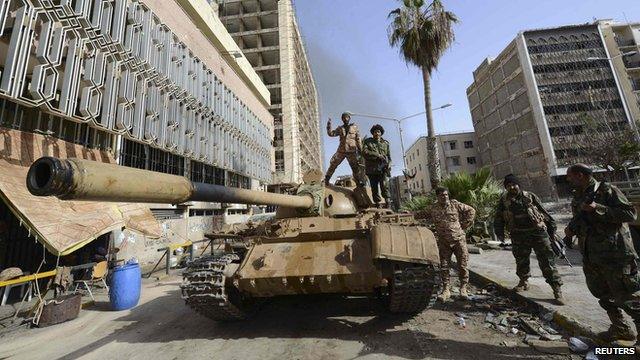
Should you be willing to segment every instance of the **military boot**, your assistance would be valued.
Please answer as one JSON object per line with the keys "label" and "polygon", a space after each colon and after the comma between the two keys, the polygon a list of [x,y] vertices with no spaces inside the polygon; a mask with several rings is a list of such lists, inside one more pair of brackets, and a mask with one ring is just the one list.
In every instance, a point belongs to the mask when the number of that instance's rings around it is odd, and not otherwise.
{"label": "military boot", "polygon": [[636,336],[629,323],[624,318],[620,310],[607,311],[607,313],[612,323],[608,330],[598,334],[598,338],[608,343],[615,343],[626,344],[627,347],[630,341],[632,345],[636,340]]}
{"label": "military boot", "polygon": [[563,294],[560,286],[552,286],[553,291],[555,300],[558,305],[565,305]]}
{"label": "military boot", "polygon": [[525,291],[529,289],[529,285],[527,279],[520,279],[519,283],[512,289],[513,291],[518,292]]}
{"label": "military boot", "polygon": [[466,283],[461,283],[460,288],[460,297],[465,300],[469,300],[468,287]]}
{"label": "military boot", "polygon": [[451,296],[450,287],[447,283],[443,288],[441,295],[437,298],[441,301],[447,301],[450,297]]}

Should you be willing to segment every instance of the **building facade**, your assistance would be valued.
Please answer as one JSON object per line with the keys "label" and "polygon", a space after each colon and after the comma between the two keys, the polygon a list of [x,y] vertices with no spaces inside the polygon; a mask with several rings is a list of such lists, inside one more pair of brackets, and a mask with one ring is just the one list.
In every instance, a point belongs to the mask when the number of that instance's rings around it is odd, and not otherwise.
{"label": "building facade", "polygon": [[478,139],[478,146],[482,162],[492,167],[495,176],[500,177],[512,173],[521,178],[523,185],[548,200],[557,198],[558,190],[555,183],[562,183],[567,167],[576,162],[589,162],[583,150],[577,149],[575,143],[589,141],[585,135],[586,119],[594,119],[599,129],[615,138],[615,132],[624,129],[636,129],[640,112],[637,85],[640,55],[621,56],[638,46],[638,26],[607,21],[599,21],[589,24],[573,25],[554,28],[523,31],[494,59],[486,59],[474,72],[474,82],[467,90],[472,119]]}
{"label": "building facade", "polygon": [[[0,128],[2,132],[0,162],[1,217],[4,224],[20,224],[0,240],[5,251],[0,259],[0,268],[22,265],[19,254],[31,256],[35,242],[25,239],[36,238],[53,254],[66,255],[99,238],[108,242],[99,246],[119,247],[122,257],[136,256],[143,266],[158,259],[157,248],[164,244],[204,239],[203,233],[211,230],[227,213],[229,204],[193,203],[174,205],[109,205],[96,202],[65,203],[53,198],[36,198],[27,193],[23,182],[27,167],[39,156],[77,157],[183,176],[193,181],[252,189],[264,188],[271,182],[273,118],[269,111],[270,92],[247,60],[228,56],[239,49],[206,0],[125,0],[109,3],[85,1],[55,3],[35,0],[28,2],[8,2],[0,15],[4,28],[0,35],[4,64],[0,78]],[[236,206],[232,213],[249,213],[247,206]],[[119,212],[113,212],[114,206],[120,206]]]}
{"label": "building facade", "polygon": [[270,110],[274,118],[274,177],[270,191],[280,192],[279,184],[301,183],[303,174],[310,169],[323,170],[322,147],[319,120],[318,95],[296,18],[292,0],[218,0],[220,18],[242,50],[244,56],[252,65],[271,93],[271,103]]}
{"label": "building facade", "polygon": [[[474,132],[459,132],[453,133],[436,135],[436,140],[438,147],[439,160],[443,178],[458,172],[465,172],[469,174],[473,174],[483,165],[478,153],[476,136]],[[430,176],[429,176],[427,152],[427,141],[426,136],[420,136],[409,148],[406,152],[407,169],[410,175],[416,174],[413,178],[407,180],[407,187],[413,193],[426,193],[431,191]]]}

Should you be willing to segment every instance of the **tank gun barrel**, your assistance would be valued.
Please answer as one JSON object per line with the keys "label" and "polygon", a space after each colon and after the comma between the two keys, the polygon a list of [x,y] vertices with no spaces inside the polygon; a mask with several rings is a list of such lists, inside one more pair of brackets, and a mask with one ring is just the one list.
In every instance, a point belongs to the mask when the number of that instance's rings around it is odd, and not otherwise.
{"label": "tank gun barrel", "polygon": [[176,204],[193,201],[270,205],[304,209],[311,208],[314,204],[313,197],[305,195],[297,196],[234,188],[217,185],[191,182],[185,177],[120,166],[112,164],[80,159],[62,159],[51,157],[43,157],[32,163],[27,176],[27,187],[31,194],[38,196],[54,196],[66,200],[92,200],[118,202],[135,202]]}

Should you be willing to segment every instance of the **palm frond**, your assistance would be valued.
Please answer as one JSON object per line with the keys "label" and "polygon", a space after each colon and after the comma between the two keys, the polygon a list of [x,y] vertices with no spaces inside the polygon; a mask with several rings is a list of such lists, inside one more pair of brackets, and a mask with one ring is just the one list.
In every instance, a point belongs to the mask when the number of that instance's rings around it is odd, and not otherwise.
{"label": "palm frond", "polygon": [[390,12],[388,17],[392,20],[389,26],[389,41],[392,47],[398,47],[404,60],[419,67],[424,67],[431,71],[436,68],[441,57],[455,40],[453,25],[459,21],[455,14],[446,10],[440,0],[434,0],[427,5],[424,0],[417,0],[409,1],[402,1],[403,6]]}

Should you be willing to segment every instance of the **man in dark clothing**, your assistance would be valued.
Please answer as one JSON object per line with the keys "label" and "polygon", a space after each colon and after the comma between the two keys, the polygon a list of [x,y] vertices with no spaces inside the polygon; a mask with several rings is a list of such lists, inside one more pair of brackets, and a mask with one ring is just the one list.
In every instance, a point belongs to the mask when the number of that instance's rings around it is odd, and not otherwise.
{"label": "man in dark clothing", "polygon": [[[580,251],[583,257],[583,269],[589,290],[599,301],[600,306],[607,312],[612,324],[606,332],[599,334],[602,340],[617,342],[625,346],[630,346],[638,340],[630,325],[623,316],[622,309],[631,316],[636,326],[636,330],[640,330],[640,276],[638,272],[638,256],[633,246],[628,224],[637,218],[636,210],[617,187],[604,182],[598,182],[593,178],[591,169],[583,164],[577,164],[570,167],[567,172],[567,179],[574,188],[573,199],[571,204],[573,217],[565,230],[566,239],[578,238]],[[571,240],[568,245],[573,245]]]}
{"label": "man in dark clothing", "polygon": [[555,254],[551,247],[550,236],[554,236],[556,229],[555,221],[543,207],[535,194],[521,189],[519,180],[512,174],[505,176],[504,185],[506,191],[501,197],[497,207],[494,223],[494,230],[499,240],[504,242],[505,228],[509,231],[512,242],[512,252],[516,262],[516,272],[520,280],[514,291],[523,291],[528,289],[528,279],[530,275],[530,259],[531,249],[535,252],[540,267],[547,283],[552,287],[557,304],[563,305],[564,301],[561,289],[562,282],[555,265]]}
{"label": "man in dark clothing", "polygon": [[378,208],[381,201],[380,192],[384,199],[387,207],[389,207],[388,178],[390,174],[390,169],[391,159],[389,142],[381,137],[385,132],[381,125],[375,124],[370,131],[373,137],[365,139],[363,146],[363,154],[365,161],[365,170],[371,186],[373,200]]}

